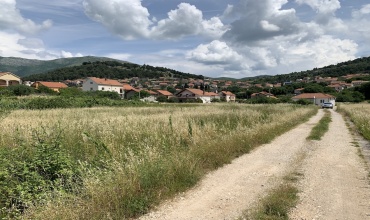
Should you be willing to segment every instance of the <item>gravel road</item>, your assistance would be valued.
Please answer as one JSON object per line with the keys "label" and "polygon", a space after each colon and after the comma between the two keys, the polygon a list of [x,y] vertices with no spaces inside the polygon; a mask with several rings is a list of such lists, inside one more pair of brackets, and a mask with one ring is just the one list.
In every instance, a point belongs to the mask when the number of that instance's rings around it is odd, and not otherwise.
{"label": "gravel road", "polygon": [[351,145],[352,138],[348,131],[342,118],[338,113],[332,111],[333,121],[330,126],[330,130],[321,141],[307,141],[306,139],[312,128],[325,113],[321,109],[318,114],[313,117],[307,122],[278,137],[269,144],[264,145],[247,154],[236,159],[231,163],[207,175],[197,186],[185,193],[179,195],[171,201],[166,201],[154,211],[140,218],[142,220],[156,219],[167,220],[179,220],[236,219],[241,216],[243,211],[251,207],[273,187],[280,183],[280,179],[295,167],[297,159],[304,153],[309,156],[301,164],[301,170],[304,176],[300,183],[301,193],[301,201],[291,214],[292,219],[369,219],[370,212],[369,208],[370,196],[366,178],[367,174],[365,167],[357,153],[357,149]]}
{"label": "gravel road", "polygon": [[300,184],[301,193],[300,194],[300,202],[291,214],[291,219],[340,219],[357,220],[370,219],[370,199],[369,180],[366,178],[368,173],[365,168],[364,160],[359,157],[357,150],[353,143],[353,138],[349,132],[341,115],[332,110],[332,121],[330,124],[329,130],[324,136],[321,141],[312,141],[309,146],[308,155],[303,165],[302,169],[304,177]]}

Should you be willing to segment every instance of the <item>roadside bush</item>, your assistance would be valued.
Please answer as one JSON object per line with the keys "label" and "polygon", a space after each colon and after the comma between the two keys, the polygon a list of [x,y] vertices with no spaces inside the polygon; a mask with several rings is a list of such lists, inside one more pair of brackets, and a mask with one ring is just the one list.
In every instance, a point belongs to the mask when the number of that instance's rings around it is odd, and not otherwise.
{"label": "roadside bush", "polygon": [[24,146],[13,148],[0,148],[0,208],[0,218],[3,219],[13,218],[24,212],[29,207],[33,205],[42,204],[50,199],[54,193],[60,195],[77,192],[77,188],[81,188],[82,181],[81,178],[81,170],[79,166],[61,147],[59,142],[49,143],[50,144],[38,142],[34,147],[28,148]]}
{"label": "roadside bush", "polygon": [[311,101],[304,99],[300,99],[295,102],[297,104],[304,105],[308,105],[313,104]]}

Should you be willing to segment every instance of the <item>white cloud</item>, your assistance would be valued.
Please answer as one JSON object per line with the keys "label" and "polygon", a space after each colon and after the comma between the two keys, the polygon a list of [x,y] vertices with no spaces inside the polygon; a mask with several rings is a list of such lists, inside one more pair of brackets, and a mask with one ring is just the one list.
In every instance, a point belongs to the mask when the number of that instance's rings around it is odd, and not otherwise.
{"label": "white cloud", "polygon": [[186,3],[180,3],[177,10],[171,10],[168,14],[168,18],[159,21],[157,25],[152,28],[152,36],[156,38],[163,39],[178,39],[187,36],[202,34],[208,36],[212,36],[212,38],[219,38],[226,30],[223,24],[219,18],[214,17],[209,20],[203,20],[203,16],[202,12],[193,5]]}
{"label": "white cloud", "polygon": [[279,31],[280,29],[277,25],[271,24],[267,21],[266,20],[262,20],[261,22],[260,20],[260,23],[262,27],[265,31],[270,31],[274,32],[275,31]]}
{"label": "white cloud", "polygon": [[52,25],[52,21],[50,20],[46,20],[41,23],[43,24],[35,24],[32,20],[24,18],[16,7],[16,1],[14,0],[2,0],[1,2],[0,13],[0,29],[7,30],[14,30],[14,29],[22,33],[27,34],[35,34],[40,31],[46,29],[50,28]]}
{"label": "white cloud", "polygon": [[147,37],[148,35],[148,29],[152,22],[149,19],[149,13],[147,8],[143,7],[140,0],[112,0],[108,1],[96,0],[84,0],[83,5],[84,6],[86,15],[93,20],[101,23],[113,33],[116,34],[126,40],[131,40],[136,38]]}
{"label": "white cloud", "polygon": [[73,53],[62,50],[60,53],[61,54],[60,57],[63,58],[68,58],[77,57],[81,57],[84,56],[80,53],[74,54]]}
{"label": "white cloud", "polygon": [[306,4],[316,11],[317,13],[324,14],[334,14],[337,10],[341,8],[341,5],[339,0],[297,0],[295,1],[299,4]]}
{"label": "white cloud", "polygon": [[242,60],[242,56],[241,56],[231,48],[224,42],[223,42],[216,40],[214,41],[213,41],[209,44],[202,44],[193,50],[188,52],[187,55],[188,59],[197,61],[198,62],[202,63],[211,64],[228,65],[232,63],[238,62]]}
{"label": "white cloud", "polygon": [[47,60],[60,58],[71,57],[79,57],[83,55],[79,53],[75,54],[61,50],[63,51],[48,50],[50,49],[45,48],[43,41],[41,39],[33,38],[28,38],[20,34],[3,32],[0,31],[0,56],[9,57],[20,57],[30,59],[36,59]]}
{"label": "white cloud", "polygon": [[131,40],[139,38],[151,38],[163,40],[168,39],[176,40],[187,36],[200,35],[206,36],[215,39],[219,38],[227,29],[218,17],[214,17],[209,20],[204,20],[202,12],[193,5],[186,3],[179,4],[177,9],[168,12],[168,18],[157,21],[154,17],[150,19],[150,15],[148,9],[142,6],[141,0],[114,0],[107,2],[99,0],[84,0],[83,4],[85,9],[85,14],[93,20],[101,23],[113,33],[121,37],[126,40]]}

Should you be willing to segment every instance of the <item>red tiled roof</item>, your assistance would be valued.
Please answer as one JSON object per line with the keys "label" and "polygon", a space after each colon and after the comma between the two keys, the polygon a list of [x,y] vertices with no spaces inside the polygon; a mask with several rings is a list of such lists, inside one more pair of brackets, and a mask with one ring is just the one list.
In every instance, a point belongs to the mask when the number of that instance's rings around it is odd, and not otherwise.
{"label": "red tiled roof", "polygon": [[225,94],[223,95],[235,96],[235,94],[234,94],[229,91],[221,91],[221,93]]}
{"label": "red tiled roof", "polygon": [[151,95],[157,95],[157,93],[153,91],[149,90],[142,90],[147,92]]}
{"label": "red tiled roof", "polygon": [[292,97],[295,99],[305,99],[322,98],[336,98],[333,96],[328,94],[320,93],[303,93],[299,95]]}
{"label": "red tiled roof", "polygon": [[164,90],[158,90],[156,91],[160,94],[158,95],[169,96],[173,96],[173,94],[168,91]]}
{"label": "red tiled roof", "polygon": [[46,87],[51,88],[66,88],[69,87],[65,84],[60,82],[48,82],[42,81],[38,81],[36,82]]}
{"label": "red tiled roof", "polygon": [[122,86],[122,84],[116,80],[109,79],[105,79],[93,77],[88,77],[96,83],[100,85],[104,85],[117,86]]}
{"label": "red tiled roof", "polygon": [[216,93],[212,92],[205,92],[205,94],[203,95],[208,96],[220,96]]}
{"label": "red tiled roof", "polygon": [[123,89],[127,91],[131,90],[135,90],[134,89],[131,85],[124,83],[123,85]]}

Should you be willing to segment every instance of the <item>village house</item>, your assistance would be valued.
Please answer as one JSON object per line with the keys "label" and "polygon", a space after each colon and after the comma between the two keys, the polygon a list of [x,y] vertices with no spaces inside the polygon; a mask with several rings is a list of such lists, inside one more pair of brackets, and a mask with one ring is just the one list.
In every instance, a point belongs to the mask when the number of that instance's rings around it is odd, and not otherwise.
{"label": "village house", "polygon": [[69,87],[65,84],[61,82],[48,82],[42,81],[38,81],[34,83],[31,86],[35,88],[35,89],[39,89],[40,86],[43,86],[48,88],[56,92],[60,92],[60,89],[67,88]]}
{"label": "village house", "polygon": [[13,85],[17,85],[21,84],[21,80],[20,77],[19,77],[14,74],[10,72],[0,72],[0,87],[7,87]]}
{"label": "village house", "polygon": [[268,92],[262,91],[263,92],[253,93],[251,96],[251,98],[258,98],[263,97],[272,98],[276,98],[273,94]]}
{"label": "village house", "polygon": [[292,97],[293,102],[294,101],[297,101],[301,99],[307,100],[311,102],[316,105],[320,105],[320,106],[324,103],[329,103],[329,102],[333,104],[334,107],[335,105],[335,97],[331,95],[322,93],[305,93]]}
{"label": "village house", "polygon": [[167,99],[173,97],[175,96],[170,92],[165,90],[157,90],[157,95],[160,96],[165,96]]}
{"label": "village house", "polygon": [[235,94],[231,93],[233,92],[227,91],[221,91],[219,94],[220,98],[224,98],[226,101],[227,102],[235,102],[236,98]]}
{"label": "village house", "polygon": [[123,85],[119,82],[116,80],[109,79],[105,78],[88,77],[84,82],[82,86],[82,90],[85,91],[104,91],[117,92],[123,99],[124,95],[124,92]]}
{"label": "village house", "polygon": [[212,103],[210,102],[214,99],[219,99],[220,97],[217,93],[211,92],[206,92],[199,89],[194,89],[186,88],[177,94],[177,96],[180,102],[185,102],[188,100],[192,100],[199,99],[204,103]]}
{"label": "village house", "polygon": [[295,95],[302,94],[304,90],[304,88],[297,88],[299,89],[295,89],[294,92]]}

